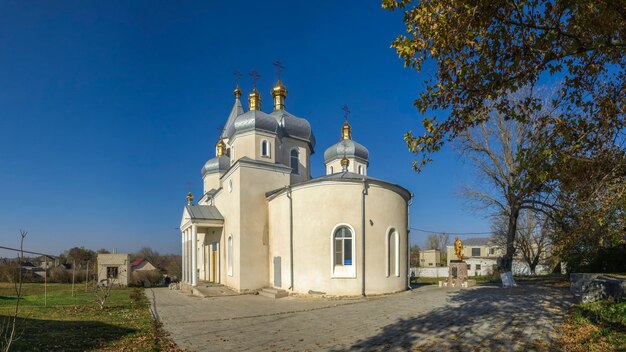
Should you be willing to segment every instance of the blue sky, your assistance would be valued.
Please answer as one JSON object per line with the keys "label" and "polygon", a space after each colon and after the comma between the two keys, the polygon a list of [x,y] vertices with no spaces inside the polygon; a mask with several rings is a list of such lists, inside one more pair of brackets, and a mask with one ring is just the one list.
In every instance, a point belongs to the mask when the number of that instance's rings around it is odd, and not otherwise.
{"label": "blue sky", "polygon": [[[414,192],[411,227],[458,232],[489,231],[489,222],[482,213],[472,213],[465,200],[457,196],[463,182],[472,182],[472,169],[448,148],[435,156],[435,162],[419,175],[410,169],[413,155],[408,152],[402,136],[408,130],[421,131],[420,116],[412,104],[422,88],[423,74],[405,68],[389,44],[403,29],[402,14],[383,11],[378,1],[319,1],[310,6],[290,1],[254,2],[233,1],[223,2],[83,2],[7,2],[0,2],[0,201],[0,245],[16,246],[19,228],[29,230],[26,248],[54,254],[74,246],[134,251],[145,245],[164,253],[180,253],[179,221],[189,181],[196,196],[201,193],[200,167],[213,155],[219,125],[224,124],[233,102],[234,70],[244,73],[241,84],[245,96],[253,87],[247,73],[255,68],[262,74],[258,84],[266,112],[271,109],[269,90],[276,80],[273,60],[280,59],[284,64],[283,81],[289,90],[286,110],[310,120],[317,138],[317,147],[311,159],[313,177],[323,174],[323,151],[339,139],[344,103],[350,106],[354,139],[370,149],[369,175],[400,184]],[[427,234],[412,231],[412,242],[422,244]]]}

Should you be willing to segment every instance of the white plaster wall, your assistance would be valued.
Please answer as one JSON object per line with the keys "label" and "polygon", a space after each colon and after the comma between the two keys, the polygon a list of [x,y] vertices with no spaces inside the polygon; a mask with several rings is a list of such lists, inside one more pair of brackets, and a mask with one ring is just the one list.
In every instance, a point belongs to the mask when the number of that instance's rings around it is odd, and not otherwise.
{"label": "white plaster wall", "polygon": [[[364,184],[358,182],[326,182],[296,187],[292,192],[293,202],[294,292],[306,293],[310,290],[324,292],[330,295],[357,295],[361,293],[363,259],[361,254],[363,243],[362,231],[361,194]],[[375,185],[370,185],[366,199],[366,244],[366,275],[365,280],[366,294],[376,294],[394,292],[404,290],[407,284],[406,209],[406,201],[394,191]],[[270,225],[269,281],[273,283],[273,256],[281,256],[283,288],[289,287],[289,203],[286,194],[282,194],[270,200]],[[332,278],[331,238],[333,229],[342,222],[349,225],[355,230],[355,255],[353,259],[356,270],[356,278]],[[399,275],[387,276],[387,233],[392,226],[399,233]]]}
{"label": "white plaster wall", "polygon": [[[215,195],[214,200],[215,205],[224,218],[224,224],[223,229],[219,235],[219,245],[220,249],[219,268],[220,283],[229,286],[236,290],[240,289],[239,261],[238,260],[240,251],[238,248],[240,241],[240,223],[241,213],[239,205],[241,188],[240,185],[240,169],[235,167],[222,177],[223,189]],[[233,238],[233,276],[227,275],[227,260],[226,256],[227,246],[227,237],[232,234]],[[229,191],[229,181],[232,181],[232,190]]]}
{"label": "white plaster wall", "polygon": [[277,162],[278,162],[290,167],[291,163],[290,154],[292,149],[297,149],[299,153],[299,173],[290,175],[291,184],[302,182],[310,179],[310,152],[308,143],[290,138],[283,138],[278,141],[277,152]]}
{"label": "white plaster wall", "polygon": [[[358,160],[353,157],[346,157],[349,161],[348,170],[350,172],[359,174],[358,167],[361,166],[363,171],[363,175],[367,176],[367,164],[363,162],[358,159]],[[332,160],[325,164],[326,166],[326,173],[328,176],[333,173],[337,173],[342,172],[341,158],[337,158]],[[333,172],[331,174],[330,170],[331,166],[333,167]]]}
{"label": "white plaster wall", "polygon": [[212,189],[218,189],[220,186],[220,174],[218,172],[210,174],[206,174],[203,178],[203,189],[204,193],[205,193]]}

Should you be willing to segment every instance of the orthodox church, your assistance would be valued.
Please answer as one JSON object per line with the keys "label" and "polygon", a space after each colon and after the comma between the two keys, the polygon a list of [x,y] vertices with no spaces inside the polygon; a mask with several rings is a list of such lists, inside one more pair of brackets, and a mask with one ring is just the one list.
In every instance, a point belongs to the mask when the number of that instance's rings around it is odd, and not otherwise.
{"label": "orthodox church", "polygon": [[346,119],[338,134],[339,141],[324,151],[325,175],[313,179],[310,174],[310,158],[317,146],[310,122],[289,112],[284,108],[288,90],[279,79],[271,91],[273,109],[271,113],[261,111],[261,97],[255,85],[248,98],[249,110],[245,111],[241,101],[242,91],[238,86],[234,91],[235,101],[215,149],[215,156],[207,161],[201,169],[204,193],[194,205],[192,194],[188,194],[180,226],[182,234],[183,287],[190,290],[202,282],[220,283],[240,292],[251,292],[269,287],[300,294],[321,293],[329,295],[360,295],[389,293],[405,290],[408,286],[408,205],[412,195],[404,187],[368,176],[368,150],[352,138],[351,126]]}

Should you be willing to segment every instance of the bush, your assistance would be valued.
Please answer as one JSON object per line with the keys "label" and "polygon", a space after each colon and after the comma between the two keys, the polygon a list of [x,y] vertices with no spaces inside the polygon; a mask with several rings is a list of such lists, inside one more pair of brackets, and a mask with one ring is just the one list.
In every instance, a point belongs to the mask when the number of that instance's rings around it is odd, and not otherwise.
{"label": "bush", "polygon": [[160,284],[162,278],[162,274],[157,270],[147,270],[143,271],[134,271],[131,276],[131,285],[136,286],[154,286]]}

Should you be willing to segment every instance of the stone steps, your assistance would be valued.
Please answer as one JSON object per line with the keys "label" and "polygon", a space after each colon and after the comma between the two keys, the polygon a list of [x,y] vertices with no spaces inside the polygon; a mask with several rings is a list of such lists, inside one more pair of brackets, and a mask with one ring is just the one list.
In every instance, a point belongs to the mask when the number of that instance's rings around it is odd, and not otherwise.
{"label": "stone steps", "polygon": [[288,292],[284,290],[274,288],[266,287],[259,291],[258,290],[259,295],[275,299],[283,298],[288,296]]}

